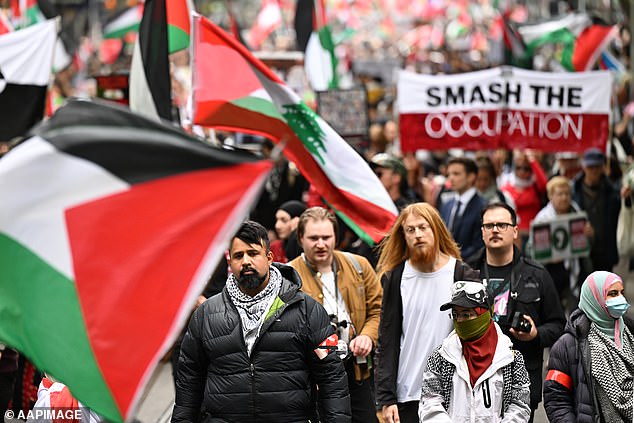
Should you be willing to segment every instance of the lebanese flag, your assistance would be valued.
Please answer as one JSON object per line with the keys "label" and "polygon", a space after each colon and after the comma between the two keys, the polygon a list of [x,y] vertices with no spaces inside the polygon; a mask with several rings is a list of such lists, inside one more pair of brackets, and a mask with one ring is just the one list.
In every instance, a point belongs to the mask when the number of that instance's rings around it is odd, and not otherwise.
{"label": "lebanese flag", "polygon": [[8,33],[0,36],[0,141],[8,141],[15,137],[23,134],[43,118],[46,100],[46,94],[52,69],[54,49],[57,37],[56,20],[49,20],[21,30]]}
{"label": "lebanese flag", "polygon": [[363,158],[322,119],[304,104],[297,95],[268,68],[226,32],[208,20],[198,15],[194,15],[193,38],[193,94],[194,124],[263,135],[283,144],[285,155],[296,164],[301,172],[354,231],[368,243],[379,242],[392,226],[397,214],[397,210],[385,189]]}
{"label": "lebanese flag", "polygon": [[129,92],[130,108],[134,111],[156,120],[163,119],[172,121],[171,81],[169,67],[168,38],[166,0],[147,0],[145,4],[143,18],[140,25],[139,34],[134,47],[130,73]]}
{"label": "lebanese flag", "polygon": [[275,29],[281,25],[282,21],[282,17],[280,7],[278,0],[262,0],[262,4],[261,9],[257,16],[256,20],[250,30],[247,37],[247,43],[254,49],[259,49],[261,45]]}
{"label": "lebanese flag", "polygon": [[75,100],[66,104],[0,160],[0,198],[6,199],[0,210],[0,340],[24,354],[37,367],[65,385],[80,402],[113,422],[129,421],[134,415],[145,385],[159,361],[170,348],[190,314],[198,296],[234,234],[255,201],[272,164],[245,153],[214,148],[169,125],[149,120],[113,103]]}

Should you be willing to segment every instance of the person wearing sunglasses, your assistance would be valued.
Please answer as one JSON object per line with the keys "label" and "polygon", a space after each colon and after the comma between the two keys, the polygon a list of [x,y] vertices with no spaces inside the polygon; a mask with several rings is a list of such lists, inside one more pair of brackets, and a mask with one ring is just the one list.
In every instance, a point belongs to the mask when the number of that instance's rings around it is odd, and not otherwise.
{"label": "person wearing sunglasses", "polygon": [[517,217],[513,208],[503,203],[486,205],[481,214],[481,229],[485,247],[476,255],[466,260],[470,266],[480,271],[480,277],[487,281],[487,291],[493,305],[493,317],[495,322],[499,324],[505,334],[510,337],[516,349],[522,352],[531,381],[531,401],[532,417],[541,400],[542,385],[543,349],[552,346],[562,333],[565,325],[565,318],[555,285],[550,275],[542,265],[524,256],[515,245],[519,232],[517,225]]}
{"label": "person wearing sunglasses", "polygon": [[428,359],[423,379],[419,414],[421,422],[453,422],[484,421],[492,423],[501,422],[528,422],[531,412],[529,405],[530,391],[529,377],[521,353],[513,349],[512,342],[493,321],[485,285],[474,281],[458,281],[453,284],[451,301],[440,306],[441,311],[450,310],[454,329]]}
{"label": "person wearing sunglasses", "polygon": [[544,385],[544,405],[549,421],[553,423],[584,422],[629,423],[633,421],[634,339],[634,320],[625,313],[630,306],[624,296],[624,286],[622,278],[613,273],[605,271],[595,271],[588,276],[582,285],[579,306],[571,315],[564,334],[552,347],[548,363],[548,371]]}

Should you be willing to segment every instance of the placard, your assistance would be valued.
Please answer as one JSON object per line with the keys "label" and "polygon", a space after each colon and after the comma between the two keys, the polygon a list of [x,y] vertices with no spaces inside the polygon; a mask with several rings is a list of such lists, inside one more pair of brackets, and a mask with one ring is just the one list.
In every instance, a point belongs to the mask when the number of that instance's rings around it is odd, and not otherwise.
{"label": "placard", "polygon": [[544,263],[559,261],[564,259],[588,256],[590,251],[590,243],[584,232],[584,230],[587,220],[587,216],[585,212],[574,213],[559,215],[552,219],[535,222],[531,222],[530,229],[530,233],[531,257],[537,261]]}
{"label": "placard", "polygon": [[367,140],[369,124],[367,94],[363,87],[342,90],[317,91],[317,100],[318,114],[342,137],[352,144],[357,146]]}

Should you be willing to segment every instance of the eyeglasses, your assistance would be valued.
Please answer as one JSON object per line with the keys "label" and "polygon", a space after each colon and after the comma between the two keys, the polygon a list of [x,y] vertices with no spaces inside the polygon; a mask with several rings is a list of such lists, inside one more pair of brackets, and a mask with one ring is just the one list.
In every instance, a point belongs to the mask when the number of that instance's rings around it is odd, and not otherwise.
{"label": "eyeglasses", "polygon": [[450,317],[451,319],[459,322],[461,321],[465,321],[472,320],[478,317],[478,314],[473,310],[467,310],[469,311],[464,311],[458,313],[454,311],[451,312]]}
{"label": "eyeglasses", "polygon": [[451,287],[451,293],[453,298],[461,294],[463,294],[468,298],[480,304],[485,304],[487,296],[486,291],[486,285],[485,283],[470,281],[456,281]]}
{"label": "eyeglasses", "polygon": [[529,166],[515,166],[515,169],[519,171],[528,171],[526,172],[532,171],[532,168]]}
{"label": "eyeglasses", "polygon": [[486,223],[482,224],[482,228],[487,231],[492,231],[495,227],[500,232],[504,232],[510,227],[515,226],[515,225],[511,223],[501,222],[494,222],[490,223]]}
{"label": "eyeglasses", "polygon": [[419,230],[423,233],[431,229],[432,228],[428,225],[421,225],[417,226],[408,226],[404,228],[404,231],[406,235],[414,235],[418,232],[416,231]]}

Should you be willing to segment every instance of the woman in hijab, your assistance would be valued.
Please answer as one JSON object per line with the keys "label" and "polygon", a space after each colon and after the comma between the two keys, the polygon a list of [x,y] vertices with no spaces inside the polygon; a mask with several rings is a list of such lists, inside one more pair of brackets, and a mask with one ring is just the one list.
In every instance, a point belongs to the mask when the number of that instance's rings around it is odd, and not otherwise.
{"label": "woman in hijab", "polygon": [[606,423],[633,422],[634,350],[634,321],[624,315],[630,306],[623,295],[624,287],[622,279],[616,274],[604,271],[597,271],[590,274],[582,284],[579,306],[571,315],[564,334],[554,345],[551,350],[548,365],[549,369],[544,386],[544,402],[546,412],[551,423],[568,422],[602,422]]}
{"label": "woman in hijab", "polygon": [[452,284],[452,301],[441,306],[441,311],[451,309],[451,315],[455,329],[429,357],[423,379],[422,393],[419,415],[421,422],[457,422],[478,421],[511,423],[528,423],[531,414],[530,405],[530,382],[521,353],[512,349],[512,342],[492,319],[484,283],[468,281],[459,281]]}

